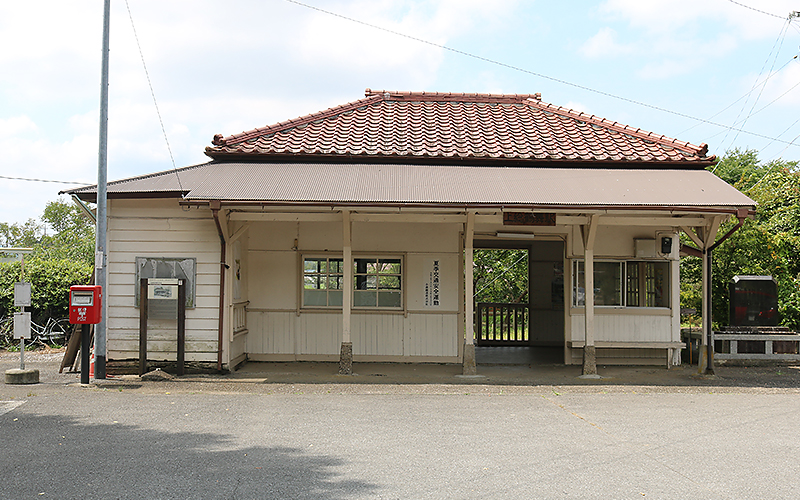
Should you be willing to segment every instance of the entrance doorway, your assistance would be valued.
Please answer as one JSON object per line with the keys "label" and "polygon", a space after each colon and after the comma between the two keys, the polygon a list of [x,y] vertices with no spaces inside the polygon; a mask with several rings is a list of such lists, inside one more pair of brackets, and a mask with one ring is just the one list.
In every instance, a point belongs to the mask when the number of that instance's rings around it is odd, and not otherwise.
{"label": "entrance doorway", "polygon": [[476,358],[478,364],[540,364],[563,363],[564,333],[564,245],[562,241],[516,242],[515,241],[475,241],[474,266]]}

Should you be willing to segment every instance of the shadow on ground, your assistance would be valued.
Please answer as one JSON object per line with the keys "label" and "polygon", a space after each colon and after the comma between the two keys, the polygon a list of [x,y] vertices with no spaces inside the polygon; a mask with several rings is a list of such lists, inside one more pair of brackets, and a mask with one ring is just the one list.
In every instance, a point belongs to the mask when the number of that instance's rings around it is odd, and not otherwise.
{"label": "shadow on ground", "polygon": [[15,412],[0,416],[6,450],[0,460],[0,467],[3,471],[3,497],[12,498],[318,498],[336,499],[361,498],[375,495],[376,485],[346,479],[341,471],[347,467],[347,460],[329,455],[313,454],[298,448],[266,446],[239,447],[226,435],[182,431],[168,432],[120,424],[87,424],[75,419],[59,416],[41,416]]}

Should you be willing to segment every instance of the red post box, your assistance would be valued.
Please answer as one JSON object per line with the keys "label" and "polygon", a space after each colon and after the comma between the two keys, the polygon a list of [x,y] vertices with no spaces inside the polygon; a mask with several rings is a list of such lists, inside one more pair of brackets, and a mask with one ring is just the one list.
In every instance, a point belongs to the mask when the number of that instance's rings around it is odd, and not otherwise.
{"label": "red post box", "polygon": [[102,287],[95,285],[74,285],[70,287],[69,318],[71,324],[96,324],[100,322],[102,317]]}

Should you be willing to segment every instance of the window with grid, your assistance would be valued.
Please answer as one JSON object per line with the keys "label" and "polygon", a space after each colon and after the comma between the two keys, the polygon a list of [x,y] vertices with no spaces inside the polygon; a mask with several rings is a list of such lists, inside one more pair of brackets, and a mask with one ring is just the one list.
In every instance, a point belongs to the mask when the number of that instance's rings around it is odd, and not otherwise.
{"label": "window with grid", "polygon": [[402,308],[402,262],[400,258],[354,258],[354,290],[353,303],[355,307]]}
{"label": "window with grid", "polygon": [[627,303],[627,307],[669,307],[669,262],[627,262]]}
{"label": "window with grid", "polygon": [[[353,308],[402,308],[402,259],[395,257],[393,258],[355,258],[353,264]],[[344,264],[342,258],[319,257],[305,257],[303,264],[303,307],[341,307],[343,303],[344,277]]]}
{"label": "window with grid", "polygon": [[342,293],[344,281],[343,273],[344,269],[342,258],[310,257],[305,257],[303,268],[303,305],[309,307],[341,306],[343,302]]}

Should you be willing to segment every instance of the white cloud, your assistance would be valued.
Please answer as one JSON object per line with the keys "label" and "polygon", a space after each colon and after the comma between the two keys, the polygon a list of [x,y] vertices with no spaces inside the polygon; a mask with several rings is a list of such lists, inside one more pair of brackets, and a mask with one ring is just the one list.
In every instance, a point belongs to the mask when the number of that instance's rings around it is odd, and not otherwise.
{"label": "white cloud", "polygon": [[35,132],[37,128],[36,124],[27,116],[21,115],[23,116],[17,116],[6,119],[0,118],[0,136],[5,136],[15,134],[24,134],[28,132]]}
{"label": "white cloud", "polygon": [[589,39],[581,46],[580,50],[583,55],[590,58],[599,57],[605,57],[630,54],[636,52],[635,47],[617,42],[618,36],[617,32],[612,28],[607,26],[600,29],[594,36]]}
{"label": "white cloud", "polygon": [[[602,26],[595,35],[583,43],[580,50],[585,57],[596,58],[628,55],[635,59],[631,64],[640,64],[644,61],[637,73],[642,78],[648,80],[665,79],[687,74],[701,69],[710,61],[732,55],[743,45],[753,40],[776,39],[786,21],[772,17],[724,0],[708,0],[700,2],[693,0],[606,0],[598,10],[603,18],[612,23],[621,23],[625,28],[624,36],[611,26]],[[765,0],[758,3],[757,8],[764,11],[787,15],[793,8],[790,0]],[[727,29],[708,29],[722,25]]]}

